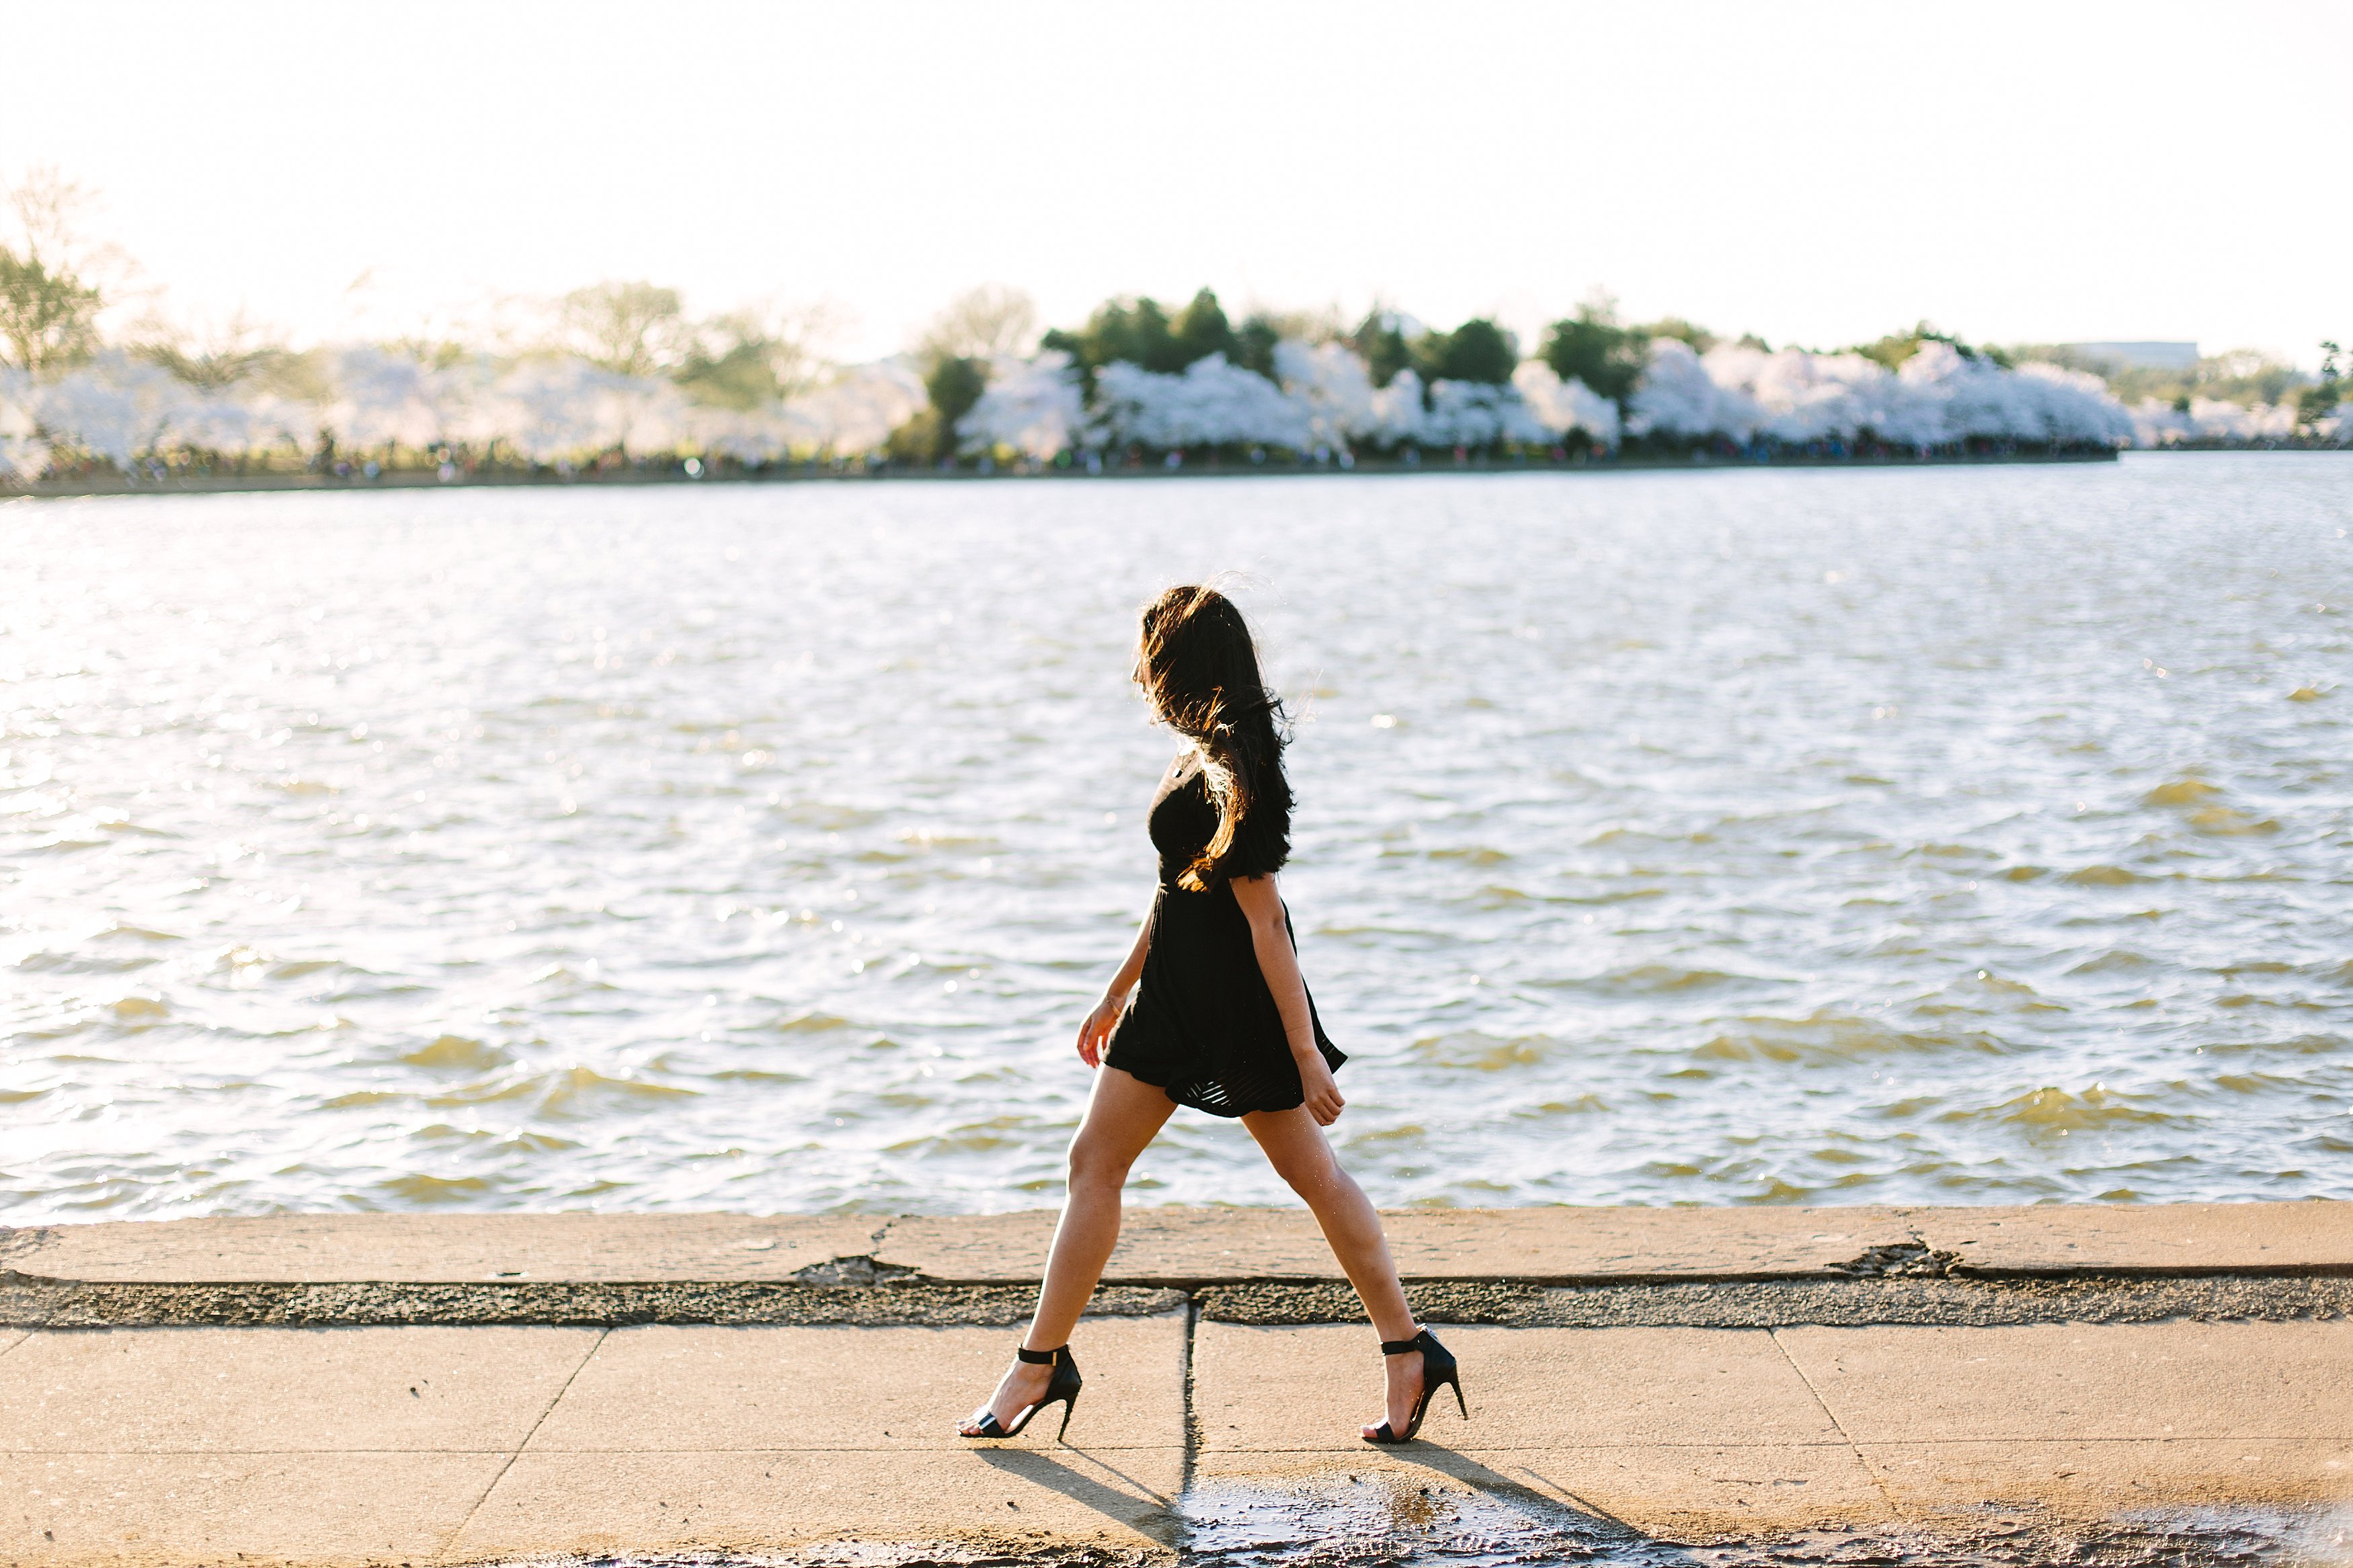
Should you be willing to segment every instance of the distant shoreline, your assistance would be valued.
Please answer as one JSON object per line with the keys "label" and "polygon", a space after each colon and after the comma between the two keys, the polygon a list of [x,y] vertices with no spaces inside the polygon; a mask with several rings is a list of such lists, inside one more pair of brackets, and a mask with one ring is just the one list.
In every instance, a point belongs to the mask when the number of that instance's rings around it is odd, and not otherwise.
{"label": "distant shoreline", "polygon": [[333,492],[533,487],[774,484],[908,481],[937,483],[1013,480],[1127,480],[1198,478],[1383,476],[1535,473],[1599,474],[1652,471],[1705,471],[1795,468],[1853,469],[2116,462],[2117,451],[1858,457],[1778,456],[1765,461],[1716,456],[1624,458],[1592,461],[1436,461],[1422,463],[1359,460],[1350,467],[1303,464],[1195,463],[1171,468],[1157,465],[1089,470],[1056,468],[935,470],[888,465],[876,468],[796,466],[689,474],[672,461],[659,468],[478,472],[445,479],[433,468],[387,470],[372,479],[311,472],[176,476],[142,479],[121,474],[21,484],[0,479],[0,500],[81,498],[98,496],[296,491]]}

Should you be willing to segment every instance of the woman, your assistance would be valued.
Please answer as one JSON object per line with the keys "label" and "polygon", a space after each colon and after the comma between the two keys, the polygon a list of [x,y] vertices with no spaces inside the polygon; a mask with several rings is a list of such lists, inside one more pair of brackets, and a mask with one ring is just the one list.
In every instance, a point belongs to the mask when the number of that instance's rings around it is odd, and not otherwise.
{"label": "woman", "polygon": [[1381,1337],[1387,1373],[1386,1419],[1360,1430],[1366,1442],[1404,1443],[1417,1435],[1434,1389],[1450,1384],[1463,1401],[1454,1357],[1412,1319],[1374,1208],[1335,1158],[1322,1132],[1345,1108],[1333,1072],[1345,1058],[1326,1040],[1303,980],[1275,874],[1287,857],[1291,795],[1282,769],[1277,703],[1262,684],[1253,642],[1237,607],[1212,588],[1170,588],[1144,610],[1134,676],[1156,716],[1188,742],[1164,775],[1148,815],[1161,874],[1152,908],[1111,985],[1079,1031],[1077,1053],[1097,1074],[1086,1115],[1070,1150],[1068,1198],[1057,1227],[1035,1316],[996,1393],[959,1430],[968,1438],[1013,1436],[1041,1409],[1060,1402],[1065,1431],[1082,1384],[1067,1342],[1119,1237],[1122,1187],[1131,1166],[1180,1103],[1241,1121],[1275,1169],[1309,1206]]}

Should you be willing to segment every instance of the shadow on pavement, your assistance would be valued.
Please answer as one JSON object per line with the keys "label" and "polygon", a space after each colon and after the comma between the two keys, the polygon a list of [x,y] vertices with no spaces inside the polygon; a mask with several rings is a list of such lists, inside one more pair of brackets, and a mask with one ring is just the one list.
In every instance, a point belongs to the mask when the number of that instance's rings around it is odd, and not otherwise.
{"label": "shadow on pavement", "polygon": [[[1110,1461],[1086,1450],[1067,1446],[1058,1451],[1075,1462],[1069,1462],[1039,1450],[1007,1447],[976,1448],[973,1454],[993,1469],[1054,1491],[1163,1543],[1174,1544],[1179,1531],[1171,1511],[1171,1499],[1124,1472]],[[1124,1484],[1129,1490],[1108,1483],[1089,1470]]]}

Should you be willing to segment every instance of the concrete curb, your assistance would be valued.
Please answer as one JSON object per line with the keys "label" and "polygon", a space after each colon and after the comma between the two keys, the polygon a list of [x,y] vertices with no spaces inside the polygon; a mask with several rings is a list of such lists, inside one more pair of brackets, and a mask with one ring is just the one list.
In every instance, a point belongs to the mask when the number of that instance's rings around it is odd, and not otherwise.
{"label": "concrete curb", "polygon": [[[0,1231],[0,1271],[16,1281],[122,1285],[870,1285],[900,1281],[968,1287],[1033,1285],[1039,1278],[1055,1215],[1044,1209],[967,1216],[754,1216],[721,1214],[307,1215],[76,1224]],[[1502,1282],[1556,1287],[1911,1277],[1998,1278],[2353,1277],[2353,1202],[1925,1208],[1852,1207],[1407,1209],[1384,1215],[1401,1274],[1411,1282]],[[1103,1279],[1107,1285],[1185,1289],[1228,1284],[1338,1281],[1339,1273],[1309,1214],[1293,1208],[1132,1208]]]}

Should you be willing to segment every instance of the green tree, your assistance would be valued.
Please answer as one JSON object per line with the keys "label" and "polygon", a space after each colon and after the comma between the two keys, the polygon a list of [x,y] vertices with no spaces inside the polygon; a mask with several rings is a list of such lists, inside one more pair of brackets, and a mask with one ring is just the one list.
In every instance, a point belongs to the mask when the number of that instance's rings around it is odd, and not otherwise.
{"label": "green tree", "polygon": [[1563,380],[1577,379],[1596,394],[1623,404],[1635,389],[1647,360],[1647,337],[1639,330],[1620,325],[1613,306],[1605,299],[1583,303],[1575,316],[1552,322],[1537,355]]}
{"label": "green tree", "polygon": [[1650,323],[1638,326],[1633,330],[1647,339],[1669,338],[1683,342],[1696,353],[1705,353],[1722,341],[1710,331],[1681,317],[1670,315]]}
{"label": "green tree", "polygon": [[951,433],[955,426],[976,404],[987,386],[987,362],[970,357],[953,357],[941,360],[925,378],[926,394],[932,409],[937,412]]}
{"label": "green tree", "polygon": [[830,324],[830,314],[820,309],[776,315],[746,310],[708,321],[692,334],[691,343],[671,378],[695,401],[710,406],[751,410],[790,400],[814,385],[824,365],[816,344]]}
{"label": "green tree", "polygon": [[1152,367],[1170,357],[1168,321],[1159,304],[1147,296],[1132,300],[1115,299],[1097,307],[1083,327],[1074,331],[1061,329],[1050,330],[1041,338],[1041,347],[1068,353],[1092,392],[1094,374],[1103,365],[1119,361]]}
{"label": "green tree", "polygon": [[[1243,363],[1247,345],[1233,330],[1213,291],[1205,288],[1172,320],[1163,307],[1149,297],[1112,300],[1098,307],[1083,328],[1076,331],[1055,330],[1045,333],[1040,346],[1070,353],[1092,394],[1094,375],[1105,363],[1126,363],[1160,374],[1175,374],[1212,353],[1223,353],[1232,363]],[[1271,343],[1265,348],[1271,371]]]}
{"label": "green tree", "polygon": [[1423,334],[1410,345],[1415,367],[1426,382],[1440,379],[1496,384],[1508,384],[1518,362],[1517,345],[1511,336],[1488,319],[1473,317],[1451,332],[1430,331]]}
{"label": "green tree", "polygon": [[1377,305],[1345,340],[1366,365],[1374,385],[1386,388],[1399,372],[1413,363],[1412,350],[1403,329],[1405,324],[1397,312]]}
{"label": "green tree", "polygon": [[770,405],[783,399],[783,382],[770,343],[748,336],[728,342],[691,350],[672,378],[694,401],[706,405],[747,411]]}
{"label": "green tree", "polygon": [[2308,426],[2331,415],[2339,405],[2342,394],[2342,378],[2337,361],[2342,350],[2337,342],[2325,340],[2319,342],[2325,353],[2316,384],[2304,389],[2298,395],[2298,423]]}
{"label": "green tree", "polygon": [[1335,310],[1328,307],[1317,310],[1256,310],[1234,332],[1235,347],[1229,353],[1231,362],[1280,384],[1273,351],[1282,341],[1293,340],[1313,343],[1345,341],[1347,335]]}
{"label": "green tree", "polygon": [[987,284],[957,295],[932,320],[916,351],[927,363],[951,357],[985,358],[1022,353],[1036,332],[1037,311],[1034,301],[1022,290],[1002,284]]}
{"label": "green tree", "polygon": [[1941,331],[1924,319],[1908,331],[1889,334],[1871,343],[1857,345],[1847,351],[1870,358],[1894,372],[1916,353],[1924,343],[1932,342],[1948,344],[1968,361],[1981,358],[2008,369],[2013,361],[2009,353],[1997,348],[1973,346],[1956,335]]}
{"label": "green tree", "polygon": [[559,304],[559,321],[564,346],[594,363],[618,374],[644,377],[671,369],[681,360],[691,341],[678,291],[642,281],[607,281],[569,292]]}
{"label": "green tree", "polygon": [[1275,366],[1274,349],[1286,334],[1278,321],[1263,312],[1250,315],[1235,333],[1235,345],[1229,355],[1234,363],[1279,384],[1280,379]]}
{"label": "green tree", "polygon": [[892,432],[887,447],[893,460],[927,466],[955,456],[958,445],[955,426],[975,406],[987,387],[988,365],[985,360],[965,356],[942,356],[933,363],[924,379],[928,405]]}
{"label": "green tree", "polygon": [[76,216],[88,199],[80,188],[48,169],[38,169],[7,192],[7,203],[23,237],[20,246],[0,245],[0,341],[5,341],[9,363],[33,372],[85,358],[98,344],[98,319],[106,303],[103,290],[94,275],[107,254],[82,243],[77,232]]}
{"label": "green tree", "polygon": [[1230,362],[1238,359],[1236,335],[1214,292],[1206,287],[1198,291],[1175,321],[1172,336],[1183,361],[1178,369],[1214,353],[1224,354]]}
{"label": "green tree", "polygon": [[71,274],[51,270],[42,258],[0,245],[0,337],[5,340],[11,363],[33,372],[86,357],[97,344],[96,320],[104,303],[100,291]]}
{"label": "green tree", "polygon": [[[267,330],[239,314],[210,328],[176,329],[153,321],[146,327],[147,339],[133,351],[137,355],[168,371],[185,384],[211,391],[220,391],[261,375],[280,364],[289,353]],[[420,360],[427,355],[410,350]]]}

